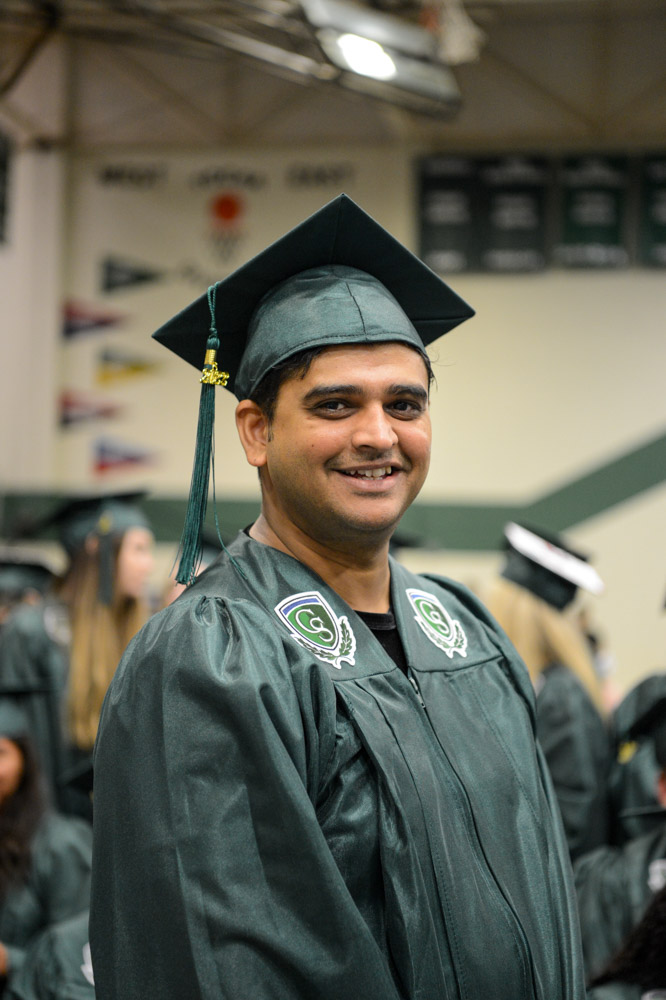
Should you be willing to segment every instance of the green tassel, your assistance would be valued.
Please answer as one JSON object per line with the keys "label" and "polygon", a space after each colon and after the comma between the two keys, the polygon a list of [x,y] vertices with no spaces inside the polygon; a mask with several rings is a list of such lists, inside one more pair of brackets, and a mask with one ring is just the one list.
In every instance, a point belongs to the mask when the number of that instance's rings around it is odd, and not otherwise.
{"label": "green tassel", "polygon": [[208,288],[208,299],[211,316],[210,332],[206,346],[206,353],[201,382],[201,391],[194,462],[184,527],[180,545],[181,557],[176,579],[178,583],[189,585],[195,577],[201,560],[203,545],[203,527],[206,516],[210,475],[215,411],[215,390],[218,385],[226,385],[228,373],[218,371],[216,358],[219,342],[215,320],[215,299],[217,284]]}

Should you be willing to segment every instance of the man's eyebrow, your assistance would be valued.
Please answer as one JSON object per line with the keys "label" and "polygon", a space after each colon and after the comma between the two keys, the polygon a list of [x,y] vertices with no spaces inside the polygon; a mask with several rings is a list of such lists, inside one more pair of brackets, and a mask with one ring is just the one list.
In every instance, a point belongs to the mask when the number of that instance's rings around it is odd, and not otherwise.
{"label": "man's eyebrow", "polygon": [[[332,384],[313,387],[303,398],[303,402],[307,403],[323,398],[338,395],[362,395],[364,390],[361,386],[353,384]],[[389,396],[413,396],[425,402],[428,398],[428,392],[421,384],[393,384],[386,389]]]}

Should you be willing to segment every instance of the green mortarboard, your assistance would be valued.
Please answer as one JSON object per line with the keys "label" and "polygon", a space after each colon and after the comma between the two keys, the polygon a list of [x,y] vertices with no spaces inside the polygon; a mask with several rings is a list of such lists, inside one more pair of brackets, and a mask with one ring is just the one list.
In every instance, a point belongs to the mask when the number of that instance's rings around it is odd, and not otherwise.
{"label": "green mortarboard", "polygon": [[8,694],[3,694],[0,698],[0,738],[5,738],[13,740],[18,737],[29,736],[29,725],[26,716],[15,698]]}
{"label": "green mortarboard", "polygon": [[145,492],[128,492],[124,493],[84,495],[69,498],[61,503],[40,522],[37,528],[31,527],[31,534],[44,533],[48,528],[55,527],[59,541],[71,559],[84,545],[89,536],[96,536],[99,541],[100,579],[100,601],[105,604],[111,604],[113,587],[113,566],[112,541],[122,536],[129,528],[140,527],[150,530],[150,523],[137,503],[145,496]]}
{"label": "green mortarboard", "polygon": [[[423,352],[424,347],[475,314],[473,310],[437,275],[345,195],[340,195],[215,286],[159,329],[153,337],[204,373],[193,478],[182,544],[183,554],[177,580],[190,583],[195,571],[207,499],[214,404],[214,384],[224,384],[240,399],[249,397],[270,369],[301,350],[343,344],[401,341]],[[217,371],[217,357],[225,373]]]}
{"label": "green mortarboard", "polygon": [[131,527],[140,527],[151,528],[148,520],[137,504],[146,494],[144,492],[84,495],[69,498],[57,506],[41,523],[41,530],[55,526],[59,540],[66,552],[71,557],[84,545],[87,538],[91,535],[118,537]]}
{"label": "green mortarboard", "polygon": [[0,596],[15,599],[29,591],[35,591],[43,595],[49,588],[54,578],[54,570],[48,566],[46,562],[35,558],[33,555],[7,549],[0,552]]}
{"label": "green mortarboard", "polygon": [[596,594],[603,592],[603,582],[589,562],[587,556],[569,547],[561,536],[511,521],[504,527],[504,535],[507,547],[507,560],[501,574],[561,610],[573,600],[579,587]]}
{"label": "green mortarboard", "polygon": [[655,754],[661,767],[666,769],[666,672],[646,677],[632,688],[617,707],[614,714],[614,722],[616,738],[619,743],[627,741],[649,738],[654,742]]}

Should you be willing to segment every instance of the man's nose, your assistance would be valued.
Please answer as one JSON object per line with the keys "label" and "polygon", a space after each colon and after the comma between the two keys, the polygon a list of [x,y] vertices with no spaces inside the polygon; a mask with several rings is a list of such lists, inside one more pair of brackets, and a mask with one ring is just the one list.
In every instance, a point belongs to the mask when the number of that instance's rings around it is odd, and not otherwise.
{"label": "man's nose", "polygon": [[389,450],[399,441],[391,420],[380,403],[375,406],[365,407],[357,416],[356,423],[352,437],[352,445],[358,449],[366,449],[371,448],[377,451],[384,452]]}

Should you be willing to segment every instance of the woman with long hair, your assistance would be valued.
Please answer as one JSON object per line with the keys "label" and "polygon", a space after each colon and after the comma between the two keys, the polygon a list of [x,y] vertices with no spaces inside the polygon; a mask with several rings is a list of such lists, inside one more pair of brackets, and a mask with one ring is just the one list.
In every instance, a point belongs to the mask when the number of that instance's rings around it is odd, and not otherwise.
{"label": "woman with long hair", "polygon": [[50,809],[39,762],[27,729],[26,719],[14,699],[6,696],[0,699],[0,995],[21,967],[26,949],[46,928],[85,909],[89,904],[91,857],[91,831],[89,825],[80,820],[59,815]]}
{"label": "woman with long hair", "polygon": [[72,498],[31,529],[31,535],[54,528],[68,558],[67,568],[41,606],[16,609],[0,634],[0,692],[21,692],[24,710],[33,723],[31,731],[45,767],[54,800],[62,810],[90,817],[90,800],[63,785],[63,778],[74,769],[84,767],[93,747],[103,699],[126,644],[148,618],[149,610],[143,594],[153,564],[152,551],[153,537],[148,521],[137,503],[138,494]]}

